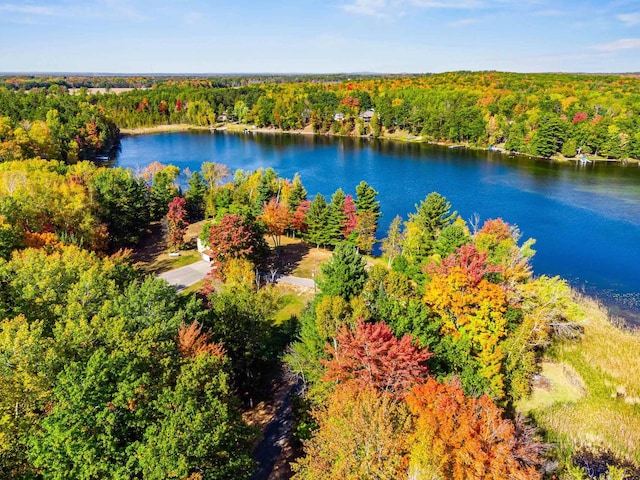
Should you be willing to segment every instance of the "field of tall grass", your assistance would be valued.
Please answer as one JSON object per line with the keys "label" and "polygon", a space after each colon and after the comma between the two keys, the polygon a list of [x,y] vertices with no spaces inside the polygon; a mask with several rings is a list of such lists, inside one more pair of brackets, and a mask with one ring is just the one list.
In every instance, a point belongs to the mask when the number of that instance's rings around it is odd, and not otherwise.
{"label": "field of tall grass", "polygon": [[610,323],[606,311],[593,300],[580,297],[579,302],[585,313],[582,323],[584,334],[580,340],[558,342],[547,352],[541,375],[541,382],[538,382],[531,397],[518,405],[519,409],[533,416],[538,424],[547,433],[547,438],[568,454],[581,449],[597,451],[607,451],[622,459],[640,464],[640,333],[618,328]]}

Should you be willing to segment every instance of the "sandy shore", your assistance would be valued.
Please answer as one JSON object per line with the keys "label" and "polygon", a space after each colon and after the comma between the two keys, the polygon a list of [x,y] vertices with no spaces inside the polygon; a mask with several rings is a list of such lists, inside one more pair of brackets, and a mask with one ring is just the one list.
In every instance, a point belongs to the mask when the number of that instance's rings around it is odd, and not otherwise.
{"label": "sandy shore", "polygon": [[181,132],[190,131],[210,131],[211,127],[204,127],[186,124],[173,124],[169,125],[160,125],[149,127],[141,127],[129,129],[121,127],[120,132],[122,136],[126,136],[145,135],[157,133]]}

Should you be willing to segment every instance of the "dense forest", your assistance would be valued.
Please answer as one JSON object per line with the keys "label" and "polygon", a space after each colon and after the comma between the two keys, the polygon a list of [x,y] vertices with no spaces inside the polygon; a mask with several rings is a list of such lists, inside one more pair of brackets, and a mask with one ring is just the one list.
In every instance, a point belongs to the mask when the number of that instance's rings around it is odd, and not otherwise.
{"label": "dense forest", "polygon": [[108,156],[119,143],[119,130],[114,122],[105,114],[104,110],[85,96],[70,95],[65,88],[54,85],[46,89],[33,89],[28,91],[14,92],[2,87],[0,91],[0,161],[9,161],[37,157],[54,160],[62,160],[70,163],[88,159],[93,160],[100,156]]}
{"label": "dense forest", "polygon": [[[26,159],[35,154],[48,159],[89,158],[107,152],[114,144],[114,122],[120,129],[170,124],[188,124],[196,126],[211,126],[234,122],[291,131],[308,128],[315,132],[346,135],[387,136],[398,138],[496,148],[543,157],[588,155],[621,160],[640,157],[640,80],[635,76],[559,74],[525,74],[490,72],[455,72],[427,76],[345,77],[223,77],[217,78],[147,77],[13,78],[5,78],[0,91],[0,115],[4,116],[0,140],[4,146],[0,158],[15,159],[21,150]],[[118,93],[107,92],[90,95],[82,88],[76,96],[67,94],[70,85],[123,85],[134,89]],[[53,146],[38,146],[48,139]],[[38,123],[34,126],[24,124],[24,120]]]}

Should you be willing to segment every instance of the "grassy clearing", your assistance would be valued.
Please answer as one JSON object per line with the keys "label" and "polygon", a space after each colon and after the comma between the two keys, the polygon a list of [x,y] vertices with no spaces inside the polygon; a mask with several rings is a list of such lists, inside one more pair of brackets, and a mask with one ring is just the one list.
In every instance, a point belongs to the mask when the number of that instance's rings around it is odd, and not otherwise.
{"label": "grassy clearing", "polygon": [[180,256],[174,257],[169,256],[168,248],[162,230],[161,224],[157,222],[151,225],[149,232],[138,247],[134,251],[134,259],[138,265],[145,273],[154,274],[159,274],[177,268],[191,264],[201,260],[201,257],[196,248],[196,238],[200,233],[205,222],[201,221],[189,225],[185,237],[185,244],[188,248],[180,251]]}
{"label": "grassy clearing", "polygon": [[306,256],[304,256],[292,272],[292,275],[304,278],[313,278],[315,273],[316,279],[320,274],[320,265],[330,259],[332,252],[328,250],[315,248],[311,248]]}
{"label": "grassy clearing", "polygon": [[281,284],[277,284],[275,287],[281,296],[282,306],[276,315],[275,320],[277,324],[287,321],[293,316],[299,316],[304,310],[312,299],[315,294],[307,289],[291,285]]}
{"label": "grassy clearing", "polygon": [[153,262],[142,266],[143,270],[148,273],[159,274],[171,270],[195,263],[201,260],[201,254],[196,250],[186,250],[180,252],[180,256],[174,257],[170,256],[166,253],[159,255]]}
{"label": "grassy clearing", "polygon": [[518,405],[518,410],[525,413],[538,409],[550,407],[556,403],[566,403],[578,401],[584,394],[584,387],[581,380],[573,368],[564,363],[557,363],[546,361],[541,364],[540,380],[537,381],[530,397],[521,401]]}
{"label": "grassy clearing", "polygon": [[193,293],[197,293],[202,287],[205,280],[201,280],[190,286],[181,291],[180,290],[180,294],[185,295],[189,295]]}
{"label": "grassy clearing", "polygon": [[291,291],[289,288],[281,285],[277,287],[285,291],[289,290],[289,293],[283,293],[281,298],[282,306],[275,316],[275,323],[278,324],[288,321],[293,316],[299,317],[310,302],[313,295],[308,293]]}
{"label": "grassy clearing", "polygon": [[[550,440],[555,442],[568,451],[583,447],[593,449],[605,448],[635,463],[640,463],[640,335],[617,328],[610,324],[605,311],[591,299],[582,299],[581,303],[586,313],[583,324],[584,334],[580,341],[561,341],[548,352],[549,359],[557,365],[551,368],[547,365],[542,375],[548,374],[552,389],[546,393],[537,385],[531,397],[518,406],[523,411],[528,411],[548,434]],[[576,374],[584,386],[584,395],[576,397],[575,389],[579,385]]]}
{"label": "grassy clearing", "polygon": [[[317,276],[320,274],[320,265],[328,260],[332,256],[332,251],[330,250],[316,248],[300,239],[283,236],[281,239],[281,254],[280,259],[283,265],[283,274],[306,278],[313,278],[313,273]],[[270,238],[264,237],[272,248],[274,244]]]}

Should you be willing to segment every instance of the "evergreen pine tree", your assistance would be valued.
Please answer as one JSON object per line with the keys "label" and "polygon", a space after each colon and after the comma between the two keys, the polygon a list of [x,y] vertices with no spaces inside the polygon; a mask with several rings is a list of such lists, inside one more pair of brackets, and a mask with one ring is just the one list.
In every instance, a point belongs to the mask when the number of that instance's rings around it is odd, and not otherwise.
{"label": "evergreen pine tree", "polygon": [[343,190],[340,187],[333,195],[331,199],[330,210],[330,215],[328,228],[330,237],[330,243],[336,245],[343,240],[342,232],[346,218],[347,218],[343,210],[346,196]]}
{"label": "evergreen pine tree", "polygon": [[363,180],[356,187],[356,193],[357,197],[355,202],[358,212],[366,210],[372,211],[377,219],[381,216],[380,207],[380,202],[375,199],[379,193]]}
{"label": "evergreen pine tree", "polygon": [[432,192],[418,205],[416,205],[416,213],[409,214],[409,220],[405,225],[405,240],[403,246],[403,254],[417,264],[421,262],[425,257],[432,253],[435,242],[442,229],[449,225],[456,216],[457,212],[450,213],[451,205],[445,198],[436,192]]}
{"label": "evergreen pine tree", "polygon": [[307,191],[304,187],[300,178],[300,174],[296,173],[293,179],[293,187],[289,194],[288,204],[290,211],[294,212],[297,208],[299,204],[303,201],[307,199]]}
{"label": "evergreen pine tree", "polygon": [[171,180],[168,174],[163,171],[161,171],[155,174],[151,188],[149,198],[150,202],[151,220],[154,221],[162,219],[168,211],[168,205],[178,193]]}
{"label": "evergreen pine tree", "polygon": [[343,242],[336,247],[330,260],[321,266],[322,278],[318,283],[320,289],[323,295],[332,296],[338,296],[348,301],[361,293],[365,283],[367,275],[365,268],[366,263],[364,259],[357,251],[356,247],[350,243]]}
{"label": "evergreen pine tree", "polygon": [[199,172],[193,172],[188,182],[189,188],[185,196],[187,203],[187,207],[188,217],[192,220],[199,220],[204,218],[205,210],[205,198],[207,191],[207,186],[203,178]]}
{"label": "evergreen pine tree", "polygon": [[306,237],[309,242],[316,244],[317,247],[324,246],[330,243],[331,239],[328,228],[330,220],[330,209],[324,197],[319,193],[317,193],[312,202],[307,213],[306,220],[308,227]]}

